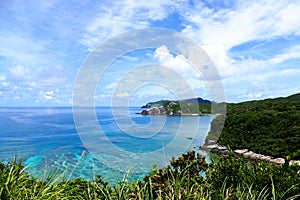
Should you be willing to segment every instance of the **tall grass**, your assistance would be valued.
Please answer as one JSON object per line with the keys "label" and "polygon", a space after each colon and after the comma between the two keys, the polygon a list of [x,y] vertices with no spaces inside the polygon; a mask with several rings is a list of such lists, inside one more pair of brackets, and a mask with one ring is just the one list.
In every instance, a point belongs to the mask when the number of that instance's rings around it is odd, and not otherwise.
{"label": "tall grass", "polygon": [[[198,157],[192,152],[183,155],[176,160],[171,160],[171,165],[163,169],[153,169],[149,175],[145,176],[143,180],[129,181],[130,170],[119,180],[113,185],[105,181],[98,175],[93,181],[89,181],[78,178],[69,180],[67,174],[57,172],[53,171],[40,178],[34,178],[25,172],[27,168],[22,166],[22,161],[16,158],[10,163],[6,164],[0,163],[0,200],[13,199],[32,199],[36,200],[41,199],[45,200],[50,199],[87,199],[92,200],[96,199],[121,200],[168,199],[174,200],[193,199],[205,200],[212,199],[229,199],[263,200],[271,199],[275,200],[286,199],[296,199],[300,197],[300,188],[296,181],[300,182],[300,168],[294,166],[284,170],[290,172],[287,174],[282,174],[282,179],[275,178],[277,171],[281,172],[282,168],[266,165],[260,165],[259,170],[264,170],[266,179],[269,179],[270,185],[266,180],[260,179],[267,184],[262,186],[256,182],[252,182],[249,186],[249,180],[243,181],[235,182],[234,177],[240,177],[239,173],[245,174],[245,179],[249,179],[258,180],[253,171],[253,175],[248,170],[258,169],[249,167],[256,164],[245,163],[236,158],[229,157],[219,159],[218,163],[212,163],[209,167],[202,157]],[[206,178],[200,174],[204,172],[208,173]],[[288,188],[283,190],[277,185],[281,185]],[[221,173],[212,175],[211,173]],[[248,165],[247,169],[244,165]],[[255,173],[259,176],[261,174]],[[280,184],[278,180],[281,180]]]}

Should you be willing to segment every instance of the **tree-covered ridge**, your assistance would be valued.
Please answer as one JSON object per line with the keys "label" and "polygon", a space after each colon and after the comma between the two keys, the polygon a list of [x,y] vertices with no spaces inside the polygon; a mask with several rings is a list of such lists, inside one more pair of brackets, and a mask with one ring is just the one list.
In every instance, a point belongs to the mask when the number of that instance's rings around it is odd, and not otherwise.
{"label": "tree-covered ridge", "polygon": [[143,106],[141,107],[149,110],[143,110],[142,114],[151,115],[182,115],[192,115],[197,114],[195,115],[210,114],[211,112],[212,104],[216,104],[215,103],[198,97],[199,98],[194,98],[181,100],[177,101],[166,100],[162,100],[154,102],[150,102]]}
{"label": "tree-covered ridge", "polygon": [[245,102],[237,104],[229,104],[224,126],[221,133],[219,133],[220,125],[223,116],[219,116],[211,123],[211,130],[208,135],[207,139],[212,139],[216,140],[221,144],[229,147],[233,149],[248,149],[254,152],[275,157],[283,157],[289,159],[300,159],[300,98],[300,94],[296,94],[285,98],[269,99],[265,100]]}
{"label": "tree-covered ridge", "polygon": [[171,110],[175,113],[188,114],[210,114],[211,112],[211,104],[201,104],[196,102],[192,102],[186,103],[188,102],[184,102],[178,101],[180,102],[169,102],[164,104],[163,107],[167,109],[173,109]]}
{"label": "tree-covered ridge", "polygon": [[190,103],[207,104],[213,104],[215,103],[209,100],[204,99],[200,97],[197,98],[192,98],[180,100],[161,100],[153,102],[150,102],[143,106],[141,107],[143,108],[147,108],[163,106],[171,102],[180,103]]}
{"label": "tree-covered ridge", "polygon": [[282,97],[271,99],[267,99],[261,101],[276,102],[300,102],[300,93],[296,93],[298,94],[291,95],[287,97]]}

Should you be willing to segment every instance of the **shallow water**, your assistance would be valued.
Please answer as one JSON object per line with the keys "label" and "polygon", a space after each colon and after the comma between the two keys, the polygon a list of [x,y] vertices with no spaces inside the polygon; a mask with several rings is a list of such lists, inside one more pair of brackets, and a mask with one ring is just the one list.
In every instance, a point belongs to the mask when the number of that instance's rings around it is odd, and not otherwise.
{"label": "shallow water", "polygon": [[88,120],[84,120],[77,124],[77,130],[75,126],[73,114],[71,107],[32,108],[27,107],[25,108],[0,108],[0,161],[5,162],[12,161],[14,156],[17,155],[23,160],[24,165],[28,166],[27,171],[34,176],[40,176],[56,168],[60,172],[65,172],[65,178],[72,178],[79,177],[90,180],[94,179],[96,175],[101,175],[102,178],[109,181],[114,181],[123,176],[125,172],[131,169],[131,179],[138,179],[150,171],[151,167],[155,164],[159,167],[164,167],[173,156],[177,156],[191,149],[197,149],[202,144],[207,133],[213,116],[189,117],[146,116],[137,114],[136,113],[141,111],[140,108],[116,108],[102,107],[96,108],[97,124],[100,127],[94,127]]}

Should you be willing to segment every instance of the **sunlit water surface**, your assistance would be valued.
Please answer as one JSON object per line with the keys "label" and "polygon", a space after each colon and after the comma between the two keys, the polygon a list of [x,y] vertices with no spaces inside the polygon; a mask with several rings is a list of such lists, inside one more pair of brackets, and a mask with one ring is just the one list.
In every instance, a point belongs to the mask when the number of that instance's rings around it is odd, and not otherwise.
{"label": "sunlit water surface", "polygon": [[[34,108],[0,108],[0,161],[5,162],[12,161],[15,155],[22,159],[24,165],[28,166],[27,172],[39,177],[53,169],[57,169],[59,173],[65,172],[65,178],[71,178],[80,177],[89,180],[93,180],[96,175],[101,175],[102,178],[108,181],[114,181],[122,177],[125,171],[134,166],[139,170],[133,172],[130,176],[131,179],[139,179],[149,172],[154,163],[159,161],[158,166],[163,166],[168,163],[172,156],[177,156],[191,149],[197,150],[204,140],[209,128],[211,120],[215,116],[187,117],[146,116],[135,113],[141,112],[141,108],[114,108],[114,113],[110,107],[102,107],[96,108],[97,119],[103,133],[99,135],[98,130],[87,132],[93,138],[98,137],[100,141],[90,146],[83,143],[79,135],[75,126],[72,108],[68,107]],[[151,153],[156,152],[161,154],[163,152],[164,161],[155,158]],[[105,142],[101,143],[103,136],[110,142]],[[97,149],[106,149],[98,153]],[[143,155],[145,159],[139,159]],[[116,147],[120,151],[115,151]],[[128,115],[131,122],[128,121]],[[130,156],[126,153],[129,152]]]}

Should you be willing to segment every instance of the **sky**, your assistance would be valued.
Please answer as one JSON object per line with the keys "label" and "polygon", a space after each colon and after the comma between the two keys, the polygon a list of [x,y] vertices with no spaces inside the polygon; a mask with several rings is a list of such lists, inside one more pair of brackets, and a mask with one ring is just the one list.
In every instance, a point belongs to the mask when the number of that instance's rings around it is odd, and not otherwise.
{"label": "sky", "polygon": [[[300,0],[288,0],[284,1],[272,0],[255,1],[251,0],[141,0],[137,1],[131,0],[114,1],[76,0],[65,1],[59,0],[40,1],[36,0],[12,0],[8,1],[0,1],[0,106],[71,106],[75,83],[79,71],[88,57],[101,43],[122,33],[138,29],[152,27],[164,28],[176,31],[196,42],[208,55],[218,71],[222,81],[227,102],[236,102],[285,96],[300,92]],[[114,93],[117,85],[126,74],[131,73],[136,67],[154,63],[172,68],[184,77],[195,91],[196,95],[207,99],[211,99],[210,93],[203,78],[189,72],[189,66],[180,55],[175,55],[169,52],[168,46],[162,45],[154,49],[143,49],[131,52],[115,60],[107,70],[105,75],[99,78],[99,82],[95,93],[95,103],[101,106],[110,105],[113,93],[119,97],[130,95],[130,101],[137,106],[152,101],[163,99],[172,99],[177,96],[170,89],[157,84],[138,86],[133,94],[129,94],[125,92]]]}

